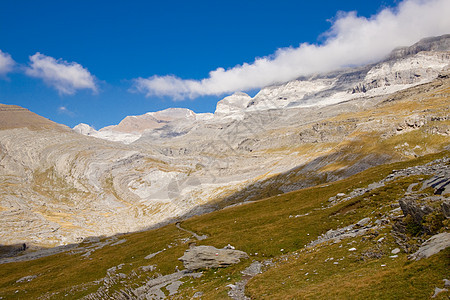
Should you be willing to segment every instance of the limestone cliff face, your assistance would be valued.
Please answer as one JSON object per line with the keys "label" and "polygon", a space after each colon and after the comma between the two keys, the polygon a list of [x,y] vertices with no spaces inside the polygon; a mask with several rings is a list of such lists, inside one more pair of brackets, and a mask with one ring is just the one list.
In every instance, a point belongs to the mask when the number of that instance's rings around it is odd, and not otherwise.
{"label": "limestone cliff face", "polygon": [[[26,127],[0,131],[0,166],[1,189],[0,210],[0,240],[5,244],[21,241],[41,245],[52,245],[76,241],[90,235],[107,234],[141,228],[143,224],[148,224],[152,222],[138,216],[146,209],[151,210],[152,204],[140,204],[141,198],[133,194],[133,190],[126,185],[142,177],[148,172],[159,170],[163,164],[147,151],[132,149],[122,144],[108,143],[98,139],[87,137],[71,132],[63,132],[55,130],[30,130]],[[176,207],[166,206],[167,211],[177,211]],[[158,209],[163,209],[164,205],[159,205]]]}
{"label": "limestone cliff face", "polygon": [[382,62],[362,67],[323,74],[318,74],[286,83],[282,85],[264,88],[253,98],[246,110],[262,110],[289,107],[302,107],[316,105],[328,105],[361,97],[384,95],[417,85],[432,81],[441,73],[447,73],[450,69],[450,34],[438,37],[424,39],[411,46],[394,50],[388,58]]}
{"label": "limestone cliff face", "polygon": [[143,229],[171,219],[216,209],[229,204],[260,198],[346,177],[377,164],[412,157],[441,150],[449,144],[449,117],[450,80],[447,72],[449,60],[448,52],[436,51],[409,53],[375,65],[317,76],[263,89],[253,98],[244,94],[233,95],[218,103],[216,114],[196,114],[184,108],[143,115],[160,125],[151,128],[137,122],[121,132],[112,128],[97,131],[81,124],[73,131],[16,106],[0,106],[0,244],[26,243],[47,246],[76,242],[88,236],[106,235]]}
{"label": "limestone cliff face", "polygon": [[264,88],[253,98],[244,93],[236,93],[219,101],[214,114],[197,114],[187,109],[175,108],[149,113],[139,116],[128,116],[117,125],[109,126],[89,135],[109,140],[131,143],[143,136],[150,136],[158,138],[166,136],[171,137],[185,134],[195,127],[211,123],[220,123],[224,118],[228,120],[242,120],[247,113],[302,107],[313,107],[329,105],[360,98],[381,96],[432,81],[442,74],[450,73],[450,35],[445,35],[438,37],[426,38],[411,46],[396,49],[382,62],[356,68],[345,69],[323,74],[315,74],[282,84]]}
{"label": "limestone cliff face", "polygon": [[215,113],[216,116],[222,116],[227,115],[238,114],[245,110],[251,100],[250,96],[244,93],[236,93],[223,99],[218,102],[217,105]]}

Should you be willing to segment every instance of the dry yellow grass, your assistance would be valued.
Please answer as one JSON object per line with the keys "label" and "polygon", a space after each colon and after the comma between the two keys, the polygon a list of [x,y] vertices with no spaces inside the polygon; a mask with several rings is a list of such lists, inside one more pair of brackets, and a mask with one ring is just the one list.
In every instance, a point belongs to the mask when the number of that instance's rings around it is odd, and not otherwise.
{"label": "dry yellow grass", "polygon": [[8,105],[0,104],[0,130],[9,129],[20,128],[24,128],[26,127],[33,130],[40,129],[70,130],[66,127],[58,124],[45,118],[33,113],[26,109],[19,106],[13,105]]}

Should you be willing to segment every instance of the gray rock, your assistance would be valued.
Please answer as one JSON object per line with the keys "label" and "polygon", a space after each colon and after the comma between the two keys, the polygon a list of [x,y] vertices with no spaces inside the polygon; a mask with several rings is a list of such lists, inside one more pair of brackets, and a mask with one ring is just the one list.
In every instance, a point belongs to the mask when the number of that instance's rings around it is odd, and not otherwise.
{"label": "gray rock", "polygon": [[262,269],[263,265],[261,262],[257,261],[255,261],[248,267],[242,271],[241,272],[243,275],[254,276],[262,272]]}
{"label": "gray rock", "polygon": [[36,275],[29,275],[31,276],[27,276],[23,277],[16,281],[16,283],[28,282],[36,278],[38,276]]}
{"label": "gray rock", "polygon": [[450,280],[446,279],[443,279],[444,283],[444,286],[447,287],[445,288],[450,287]]}
{"label": "gray rock", "polygon": [[145,284],[131,291],[132,295],[137,297],[131,297],[131,299],[166,299],[166,296],[162,289],[164,288],[168,290],[171,295],[175,294],[182,283],[180,279],[187,276],[195,278],[199,278],[203,275],[200,273],[192,273],[185,271],[180,271],[171,274],[162,276],[148,280]]}
{"label": "gray rock", "polygon": [[441,208],[444,215],[447,219],[450,218],[450,202],[449,200],[445,200],[441,205]]}
{"label": "gray rock", "polygon": [[433,212],[434,210],[433,208],[420,202],[417,196],[407,196],[399,200],[399,203],[404,215],[407,216],[408,214],[412,216],[415,222],[420,223],[421,223],[424,216]]}
{"label": "gray rock", "polygon": [[396,254],[400,253],[401,250],[398,248],[396,248],[391,251],[392,254]]}
{"label": "gray rock", "polygon": [[408,257],[409,259],[418,260],[422,259],[423,258],[427,258],[445,249],[450,246],[450,233],[446,232],[445,232],[433,236],[422,244],[417,252],[416,252]]}
{"label": "gray rock", "polygon": [[150,259],[157,255],[158,254],[166,250],[164,249],[165,250],[161,250],[157,252],[153,253],[150,254],[143,258],[146,259]]}
{"label": "gray rock", "polygon": [[435,290],[433,296],[430,298],[434,298],[438,296],[438,294],[441,294],[439,293],[444,292],[449,291],[445,288],[443,289],[436,287],[435,286]]}
{"label": "gray rock", "polygon": [[248,256],[245,252],[237,250],[227,249],[218,249],[212,246],[195,246],[185,251],[183,256],[178,259],[183,262],[184,265],[187,270],[195,270],[205,268],[210,268],[227,267],[231,265],[239,263],[241,258],[248,258]]}
{"label": "gray rock", "polygon": [[178,280],[176,281],[175,281],[166,286],[166,288],[169,292],[169,296],[176,294],[178,292],[178,288],[183,284],[183,282]]}
{"label": "gray rock", "polygon": [[421,190],[425,189],[426,188],[431,187],[435,189],[435,194],[444,195],[450,193],[450,180],[448,172],[447,174],[441,174],[433,177],[423,183]]}
{"label": "gray rock", "polygon": [[157,268],[153,265],[150,265],[146,266],[141,266],[140,268],[142,271],[147,272],[153,271]]}
{"label": "gray rock", "polygon": [[199,292],[201,291],[197,292],[193,295],[193,298],[200,298],[203,294],[203,292]]}
{"label": "gray rock", "polygon": [[371,220],[370,217],[367,217],[363,219],[356,223],[356,225],[362,227],[368,224],[370,221]]}

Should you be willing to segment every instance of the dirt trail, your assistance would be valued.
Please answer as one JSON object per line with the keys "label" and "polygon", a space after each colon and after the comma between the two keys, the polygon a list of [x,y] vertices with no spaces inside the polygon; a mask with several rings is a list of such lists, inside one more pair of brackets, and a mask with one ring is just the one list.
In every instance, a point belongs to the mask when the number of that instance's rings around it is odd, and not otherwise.
{"label": "dirt trail", "polygon": [[209,236],[205,235],[199,235],[194,232],[191,231],[181,227],[181,222],[178,222],[175,224],[177,228],[181,230],[191,234],[192,235],[198,240],[203,240],[207,238]]}

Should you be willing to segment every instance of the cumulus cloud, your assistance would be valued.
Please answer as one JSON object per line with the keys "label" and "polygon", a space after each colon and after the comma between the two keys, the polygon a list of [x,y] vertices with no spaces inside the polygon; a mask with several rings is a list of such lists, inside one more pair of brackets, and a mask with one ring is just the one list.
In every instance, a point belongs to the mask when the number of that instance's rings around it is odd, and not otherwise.
{"label": "cumulus cloud", "polygon": [[25,71],[27,75],[38,78],[41,78],[44,82],[58,90],[60,94],[73,94],[80,89],[90,89],[94,92],[97,92],[97,88],[94,76],[85,68],[84,68],[79,64],[75,62],[68,62],[61,59],[56,60],[55,58],[44,55],[39,52],[30,57],[30,66]]}
{"label": "cumulus cloud", "polygon": [[15,64],[14,60],[11,57],[8,53],[5,53],[0,50],[0,76],[3,75],[4,75],[12,70]]}
{"label": "cumulus cloud", "polygon": [[340,12],[332,22],[330,29],[323,34],[324,42],[319,45],[304,43],[296,47],[283,48],[279,49],[272,55],[255,59],[254,63],[245,63],[226,70],[221,68],[211,71],[208,77],[201,80],[185,80],[172,75],[162,76],[153,76],[149,78],[138,78],[134,80],[134,85],[137,90],[149,96],[168,96],[174,99],[193,98],[204,95],[218,95],[231,92],[248,90],[284,82],[313,73],[330,71],[352,65],[360,65],[380,60],[396,47],[410,45],[425,37],[445,34],[450,32],[450,0],[404,0],[396,8],[386,8],[370,18],[361,17],[355,12]]}

